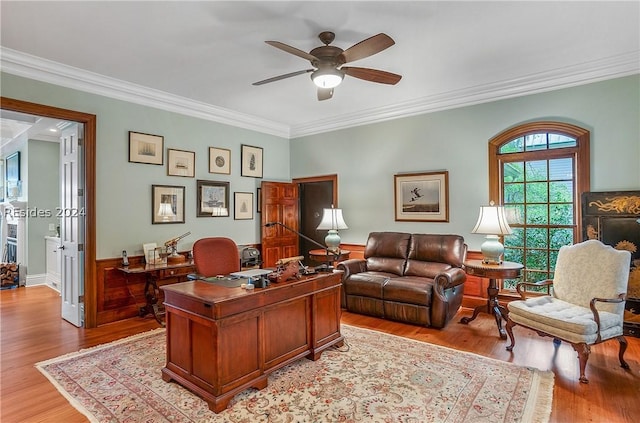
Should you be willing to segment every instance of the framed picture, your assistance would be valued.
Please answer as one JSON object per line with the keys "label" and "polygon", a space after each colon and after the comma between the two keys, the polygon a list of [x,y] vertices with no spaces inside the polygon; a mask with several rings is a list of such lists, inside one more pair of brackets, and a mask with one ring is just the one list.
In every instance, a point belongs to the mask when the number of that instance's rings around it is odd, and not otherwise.
{"label": "framed picture", "polygon": [[234,220],[249,220],[253,219],[253,193],[245,192],[234,192]]}
{"label": "framed picture", "polygon": [[160,224],[185,223],[185,186],[152,185],[152,224]]}
{"label": "framed picture", "polygon": [[168,149],[168,167],[167,171],[169,176],[195,177],[195,153],[196,152],[172,149]]}
{"label": "framed picture", "polygon": [[197,182],[197,217],[225,217],[229,216],[229,182],[222,182],[199,180]]}
{"label": "framed picture", "polygon": [[129,162],[159,165],[163,165],[164,149],[164,137],[162,136],[140,133],[132,131],[129,131]]}
{"label": "framed picture", "polygon": [[6,178],[4,183],[6,192],[6,198],[11,199],[17,198],[21,196],[21,186],[20,173],[21,169],[20,156],[20,152],[16,151],[7,157],[5,163],[5,174]]}
{"label": "framed picture", "polygon": [[261,178],[263,177],[263,148],[257,147],[242,144],[241,147],[241,176]]}
{"label": "framed picture", "polygon": [[20,180],[20,153],[21,152],[17,151],[10,155],[6,157],[6,181],[16,181]]}
{"label": "framed picture", "polygon": [[0,159],[0,202],[4,201],[5,193],[5,161],[4,159]]}
{"label": "framed picture", "polygon": [[448,171],[433,172],[404,174],[394,175],[395,184],[394,188],[395,206],[395,221],[418,221],[449,222],[448,193]]}
{"label": "framed picture", "polygon": [[231,151],[228,149],[213,147],[209,147],[209,173],[230,174],[231,172],[231,159],[230,161]]}
{"label": "framed picture", "polygon": [[256,202],[257,204],[256,209],[257,213],[261,213],[261,199],[262,197],[261,192],[261,188],[257,188],[257,197],[256,195],[257,200]]}

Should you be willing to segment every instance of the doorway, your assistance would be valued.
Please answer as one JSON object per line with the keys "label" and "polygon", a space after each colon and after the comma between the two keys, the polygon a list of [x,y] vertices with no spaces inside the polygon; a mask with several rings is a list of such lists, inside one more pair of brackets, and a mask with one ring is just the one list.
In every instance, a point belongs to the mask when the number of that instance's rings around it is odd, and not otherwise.
{"label": "doorway", "polygon": [[[312,239],[322,246],[326,245],[324,239],[326,234],[317,230],[316,229],[322,218],[324,208],[337,207],[337,175],[322,176],[309,178],[294,179],[293,182],[298,184],[300,201],[299,210],[299,232]],[[305,257],[303,264],[313,266],[318,264],[311,261],[309,257],[309,251],[320,248],[319,246],[301,237],[300,236],[299,241],[300,254]]]}
{"label": "doorway", "polygon": [[[95,240],[96,233],[95,222],[95,161],[96,139],[96,115],[64,109],[2,97],[0,97],[0,108],[4,110],[75,122],[84,128],[83,138],[78,140],[81,147],[81,159],[84,164],[83,168],[83,175],[85,183],[84,189],[78,194],[84,196],[84,243],[78,246],[82,252],[82,261],[79,268],[83,269],[84,279],[84,286],[81,286],[78,301],[84,303],[84,328],[97,327],[97,287],[95,273],[95,253],[96,249]],[[83,291],[84,295],[80,296]]]}
{"label": "doorway", "polygon": [[[296,235],[298,233],[310,238],[324,246],[324,235],[316,230],[322,216],[323,208],[329,208],[332,204],[337,207],[337,175],[328,175],[315,177],[294,179],[291,183],[262,181],[261,188],[261,248],[263,267],[274,267],[278,259],[297,256],[302,256],[305,263],[309,261],[308,254],[310,250],[319,248],[319,246]],[[299,193],[299,189],[305,191],[304,200]],[[304,229],[302,225],[302,215],[307,215],[304,219]]]}

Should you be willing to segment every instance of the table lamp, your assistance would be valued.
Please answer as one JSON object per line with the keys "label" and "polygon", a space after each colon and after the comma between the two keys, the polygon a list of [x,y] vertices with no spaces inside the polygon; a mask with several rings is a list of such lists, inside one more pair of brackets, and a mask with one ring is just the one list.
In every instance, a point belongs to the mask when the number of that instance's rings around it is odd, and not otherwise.
{"label": "table lamp", "polygon": [[338,234],[338,230],[343,229],[349,229],[344,220],[341,209],[334,208],[333,207],[323,209],[323,216],[320,223],[316,229],[319,230],[328,230],[327,236],[325,238],[325,242],[327,249],[333,253],[339,253],[340,239]]}
{"label": "table lamp", "polygon": [[512,231],[507,221],[503,206],[495,206],[492,200],[489,206],[481,206],[478,220],[471,233],[486,234],[486,241],[481,245],[481,249],[484,264],[501,264],[504,251],[504,247],[498,237],[511,234]]}

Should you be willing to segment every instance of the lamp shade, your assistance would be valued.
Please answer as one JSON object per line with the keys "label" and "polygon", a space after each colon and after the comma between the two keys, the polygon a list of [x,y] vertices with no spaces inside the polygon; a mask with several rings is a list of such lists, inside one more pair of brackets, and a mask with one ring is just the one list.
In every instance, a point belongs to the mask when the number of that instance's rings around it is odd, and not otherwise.
{"label": "lamp shade", "polygon": [[324,208],[323,211],[323,215],[322,219],[316,230],[332,230],[349,229],[345,222],[343,218],[342,210],[334,208]]}
{"label": "lamp shade", "polygon": [[338,232],[339,229],[348,229],[343,217],[341,209],[331,208],[323,208],[323,216],[321,221],[316,230],[329,230],[325,238],[325,243],[328,250],[335,253],[339,253],[340,239]]}
{"label": "lamp shade", "polygon": [[481,206],[478,220],[471,233],[486,234],[485,242],[481,246],[481,250],[483,257],[483,263],[488,264],[498,264],[502,263],[502,256],[504,252],[504,247],[499,240],[499,236],[511,234],[512,230],[508,224],[504,208],[500,206],[496,206],[491,201],[489,206]]}
{"label": "lamp shade", "polygon": [[493,202],[488,206],[481,206],[478,220],[471,233],[495,235],[507,235],[512,233],[512,231],[507,221],[507,220],[504,208],[500,206],[494,206]]}

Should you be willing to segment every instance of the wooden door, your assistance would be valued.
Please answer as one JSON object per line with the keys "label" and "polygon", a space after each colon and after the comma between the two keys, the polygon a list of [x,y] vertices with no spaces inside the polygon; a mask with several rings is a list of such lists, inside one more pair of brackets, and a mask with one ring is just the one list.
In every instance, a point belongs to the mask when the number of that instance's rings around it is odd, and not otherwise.
{"label": "wooden door", "polygon": [[265,227],[265,223],[277,222],[294,230],[299,231],[299,208],[298,185],[294,183],[274,182],[262,181],[261,186],[261,210],[261,242],[263,267],[275,267],[276,260],[299,255],[298,235],[280,225]]}
{"label": "wooden door", "polygon": [[81,301],[84,273],[82,267],[83,260],[84,222],[85,211],[84,206],[84,184],[81,157],[81,145],[80,141],[82,128],[80,124],[75,124],[63,130],[60,145],[60,164],[61,190],[60,219],[61,229],[60,233],[61,241],[61,279],[60,290],[62,299],[61,308],[61,317],[78,327],[82,326],[83,314]]}

